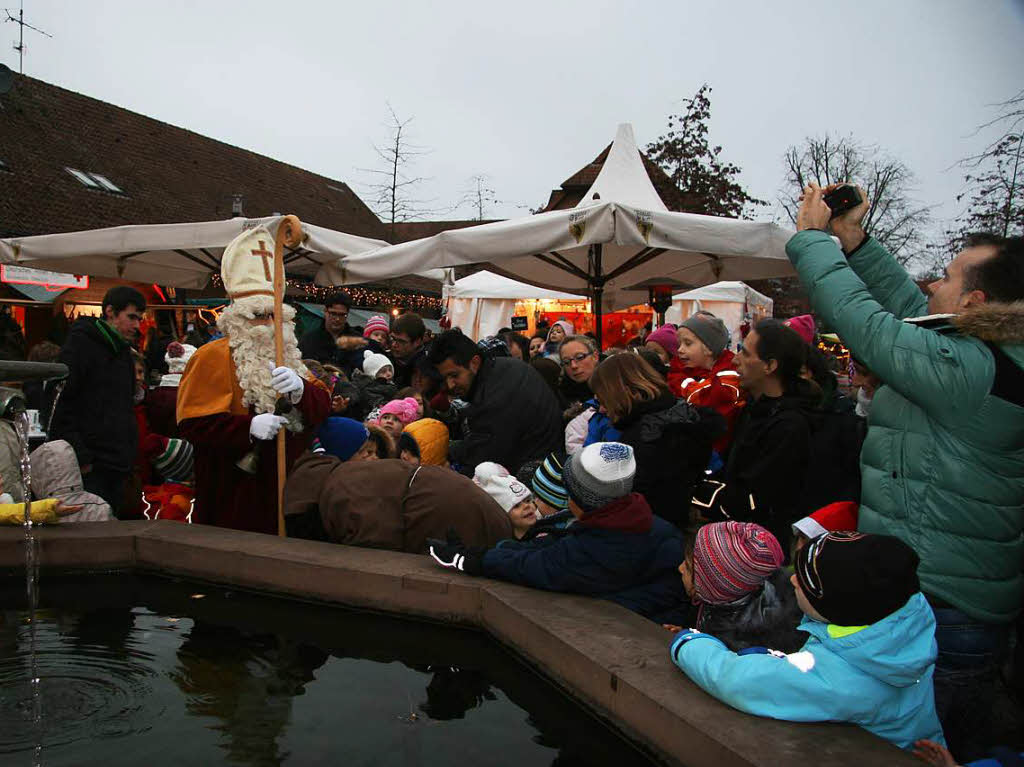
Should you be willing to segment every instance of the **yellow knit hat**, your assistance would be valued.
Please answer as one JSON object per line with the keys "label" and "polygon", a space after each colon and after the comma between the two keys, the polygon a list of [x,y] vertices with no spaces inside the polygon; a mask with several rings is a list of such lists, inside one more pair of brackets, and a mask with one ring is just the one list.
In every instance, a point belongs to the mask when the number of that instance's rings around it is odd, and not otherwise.
{"label": "yellow knit hat", "polygon": [[410,435],[416,442],[420,450],[421,465],[443,465],[447,461],[449,436],[448,428],[439,419],[425,418],[413,422],[405,426],[404,432]]}

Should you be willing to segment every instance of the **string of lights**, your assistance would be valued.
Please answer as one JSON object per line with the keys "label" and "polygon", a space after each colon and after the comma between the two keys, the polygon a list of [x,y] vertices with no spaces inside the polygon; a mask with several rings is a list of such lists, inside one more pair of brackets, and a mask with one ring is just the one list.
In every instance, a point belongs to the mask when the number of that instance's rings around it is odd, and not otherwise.
{"label": "string of lights", "polygon": [[[378,308],[401,307],[406,309],[440,311],[442,304],[440,297],[433,295],[394,289],[348,286],[341,288],[329,286],[320,286],[310,282],[286,278],[286,283],[289,288],[300,291],[312,302],[322,301],[329,295],[340,289],[345,291],[352,297],[354,306],[368,308]],[[213,274],[213,284],[218,287],[223,286],[219,274]]]}

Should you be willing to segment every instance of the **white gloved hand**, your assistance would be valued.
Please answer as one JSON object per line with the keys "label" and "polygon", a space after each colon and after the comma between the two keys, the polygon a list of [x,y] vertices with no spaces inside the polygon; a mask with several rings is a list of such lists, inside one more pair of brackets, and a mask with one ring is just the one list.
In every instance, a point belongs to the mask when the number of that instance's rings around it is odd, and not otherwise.
{"label": "white gloved hand", "polygon": [[288,421],[285,417],[270,413],[265,413],[254,416],[250,424],[250,434],[254,439],[263,440],[269,440],[274,438],[282,427]]}
{"label": "white gloved hand", "polygon": [[288,397],[293,404],[297,404],[301,400],[304,389],[303,381],[296,371],[288,367],[283,366],[272,368],[271,379],[271,386],[280,394]]}

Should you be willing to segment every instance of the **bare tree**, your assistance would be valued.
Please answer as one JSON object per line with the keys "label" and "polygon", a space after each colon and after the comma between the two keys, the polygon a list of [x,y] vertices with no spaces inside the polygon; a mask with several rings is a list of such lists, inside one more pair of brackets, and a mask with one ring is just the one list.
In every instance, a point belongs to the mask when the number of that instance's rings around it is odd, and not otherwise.
{"label": "bare tree", "polygon": [[473,220],[482,221],[486,218],[487,206],[501,202],[496,198],[496,193],[489,185],[489,177],[485,174],[476,174],[469,179],[470,186],[463,193],[460,205],[469,205],[474,211]]}
{"label": "bare tree", "polygon": [[428,149],[411,141],[409,127],[414,117],[401,119],[391,106],[387,104],[389,116],[387,143],[372,145],[381,161],[381,167],[373,169],[358,169],[371,175],[374,181],[363,185],[367,190],[371,207],[381,220],[388,224],[391,242],[395,240],[395,225],[436,213],[428,206],[431,201],[416,198],[416,188],[428,178],[411,174],[412,167],[418,158],[429,153]]}
{"label": "bare tree", "polygon": [[965,237],[972,232],[983,231],[991,232],[1005,237],[1024,233],[1024,158],[1021,153],[1024,146],[1024,89],[1012,98],[995,106],[1001,111],[998,116],[978,128],[978,132],[998,126],[1000,135],[978,154],[964,159],[958,164],[965,170],[965,189],[957,198],[958,203],[967,200],[967,208],[958,218],[953,230],[948,232],[950,253],[960,250]]}
{"label": "bare tree", "polygon": [[823,186],[835,183],[851,182],[864,188],[870,202],[870,207],[864,222],[865,231],[882,243],[904,267],[920,259],[925,251],[925,230],[930,221],[930,208],[913,199],[912,195],[915,178],[911,170],[901,161],[888,155],[877,146],[860,144],[851,136],[837,138],[825,133],[823,137],[808,137],[800,146],[791,146],[784,155],[786,179],[778,200],[791,222],[795,224],[800,193],[810,181]]}

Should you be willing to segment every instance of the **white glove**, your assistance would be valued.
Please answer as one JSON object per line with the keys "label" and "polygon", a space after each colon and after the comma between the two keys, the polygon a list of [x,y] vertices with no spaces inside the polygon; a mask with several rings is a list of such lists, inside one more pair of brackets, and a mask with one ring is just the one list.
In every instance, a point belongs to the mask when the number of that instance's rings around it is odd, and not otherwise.
{"label": "white glove", "polygon": [[304,384],[302,378],[292,368],[281,366],[272,369],[271,386],[280,394],[288,397],[293,404],[297,404],[301,400],[304,389]]}
{"label": "white glove", "polygon": [[269,440],[274,438],[282,427],[288,421],[285,417],[269,413],[265,413],[254,416],[250,424],[250,434],[252,438],[259,440]]}

